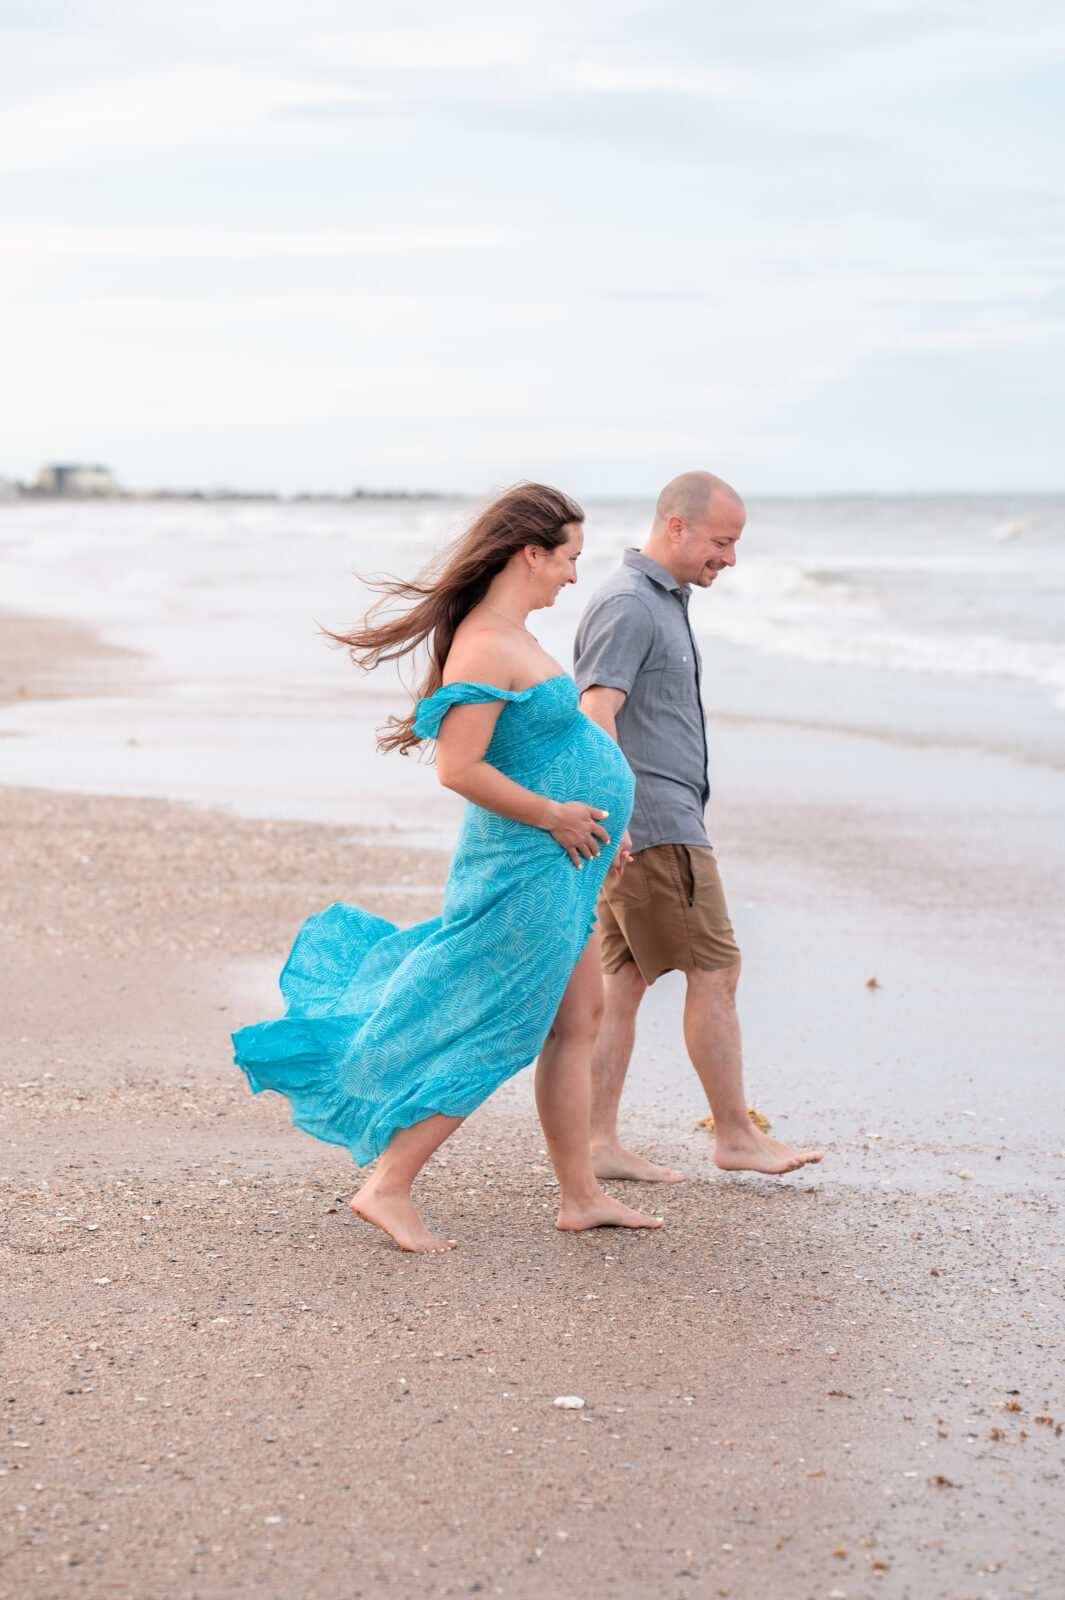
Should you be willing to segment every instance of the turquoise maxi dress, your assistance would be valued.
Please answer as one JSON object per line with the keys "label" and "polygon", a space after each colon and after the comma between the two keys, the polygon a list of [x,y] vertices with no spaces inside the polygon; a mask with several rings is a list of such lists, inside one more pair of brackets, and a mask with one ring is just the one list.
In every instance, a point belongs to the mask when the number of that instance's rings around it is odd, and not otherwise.
{"label": "turquoise maxi dress", "polygon": [[522,786],[560,802],[576,799],[605,810],[610,842],[579,870],[549,833],[468,803],[446,883],[442,915],[404,929],[351,905],[335,903],[304,923],[280,979],[286,1015],[241,1029],[233,1035],[236,1057],[255,1093],[270,1088],[288,1097],[296,1126],[325,1141],[347,1147],[360,1166],[382,1153],[393,1133],[437,1113],[464,1117],[539,1053],[594,922],[597,895],[630,814],[635,786],[632,772],[615,742],[579,710],[576,683],[565,672],[517,693],[478,683],[450,683],[417,705],[415,732],[433,739],[450,707],[462,703],[504,702],[485,759]]}

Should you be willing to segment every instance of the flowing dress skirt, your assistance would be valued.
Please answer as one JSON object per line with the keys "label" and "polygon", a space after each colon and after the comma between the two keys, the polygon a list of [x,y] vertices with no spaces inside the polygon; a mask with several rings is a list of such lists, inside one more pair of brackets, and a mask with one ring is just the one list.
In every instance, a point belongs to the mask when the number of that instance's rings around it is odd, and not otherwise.
{"label": "flowing dress skirt", "polygon": [[272,1088],[289,1098],[295,1125],[320,1139],[346,1147],[361,1166],[381,1153],[394,1132],[438,1113],[464,1117],[540,1052],[571,973],[594,925],[597,895],[631,811],[634,783],[628,764],[611,738],[580,712],[574,679],[563,673],[520,693],[469,683],[448,685],[419,704],[416,732],[432,738],[451,704],[505,700],[485,758],[523,786],[559,801],[580,800],[605,810],[610,842],[579,870],[548,833],[468,804],[450,868],[441,916],[404,929],[349,904],[333,904],[304,923],[281,975],[284,1017],[243,1028],[233,1035],[236,1057],[254,1092]]}

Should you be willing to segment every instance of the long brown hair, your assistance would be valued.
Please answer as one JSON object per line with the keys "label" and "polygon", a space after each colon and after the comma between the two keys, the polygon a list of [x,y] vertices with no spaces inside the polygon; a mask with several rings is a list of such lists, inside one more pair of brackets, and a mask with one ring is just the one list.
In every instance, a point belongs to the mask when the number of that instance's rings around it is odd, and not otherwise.
{"label": "long brown hair", "polygon": [[[485,597],[490,581],[517,552],[530,544],[549,551],[565,543],[565,525],[584,522],[582,507],[559,490],[537,483],[521,483],[505,491],[484,507],[468,529],[443,550],[412,580],[385,577],[367,581],[381,595],[358,625],[344,635],[325,630],[327,636],[346,647],[354,663],[367,673],[382,662],[403,658],[429,639],[429,668],[417,692],[419,698],[433,694],[442,685],[444,665],[460,621]],[[377,746],[382,751],[400,750],[405,755],[420,742],[413,728],[414,706],[406,717],[392,716],[378,733]],[[398,615],[381,615],[396,600],[412,602]]]}

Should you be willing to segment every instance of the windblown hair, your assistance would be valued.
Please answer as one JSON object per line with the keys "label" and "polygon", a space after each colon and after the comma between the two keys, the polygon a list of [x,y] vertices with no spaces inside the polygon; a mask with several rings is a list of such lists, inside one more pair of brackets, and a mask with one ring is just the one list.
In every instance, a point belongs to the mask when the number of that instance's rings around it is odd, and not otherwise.
{"label": "windblown hair", "polygon": [[[549,551],[565,543],[565,525],[584,522],[584,512],[577,503],[557,489],[537,483],[522,483],[505,491],[486,506],[470,526],[411,580],[384,577],[367,581],[381,595],[358,625],[344,635],[325,630],[327,637],[346,647],[353,662],[367,673],[382,662],[401,659],[429,641],[429,667],[416,695],[427,698],[442,686],[444,666],[460,621],[484,598],[490,582],[516,553],[530,544]],[[378,733],[377,748],[407,754],[421,742],[414,731],[414,706],[406,717],[392,716]],[[392,601],[411,602],[397,614],[387,614]]]}

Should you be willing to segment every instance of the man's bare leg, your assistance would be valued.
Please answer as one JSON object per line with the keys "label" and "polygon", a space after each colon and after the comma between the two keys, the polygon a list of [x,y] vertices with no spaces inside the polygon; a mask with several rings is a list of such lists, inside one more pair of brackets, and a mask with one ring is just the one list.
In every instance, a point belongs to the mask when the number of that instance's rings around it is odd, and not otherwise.
{"label": "man's bare leg", "polygon": [[620,1143],[617,1130],[618,1108],[633,1048],[637,1012],[647,985],[635,962],[627,961],[618,972],[604,976],[604,1011],[592,1058],[592,1098],[591,1137],[594,1171],[598,1178],[677,1183],[683,1181],[683,1173],[653,1163],[625,1149]]}
{"label": "man's bare leg", "polygon": [[745,1170],[778,1175],[821,1160],[823,1152],[799,1149],[763,1134],[750,1120],[743,1083],[741,1039],[734,997],[741,967],[737,964],[717,971],[687,971],[687,991],[684,1019],[685,1038],[689,1054],[707,1094],[715,1124],[714,1163],[723,1170]]}

